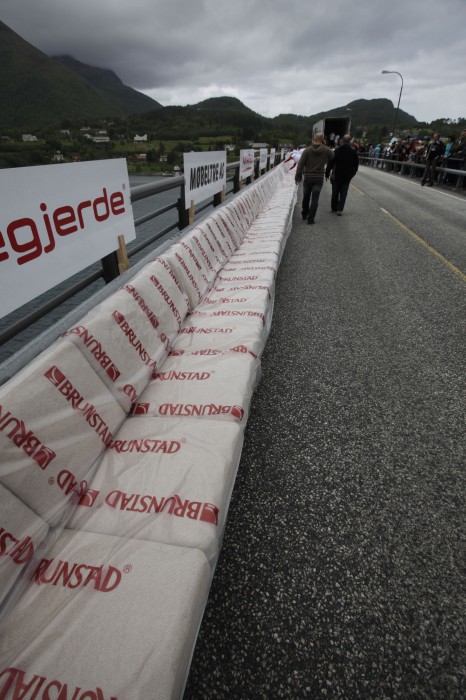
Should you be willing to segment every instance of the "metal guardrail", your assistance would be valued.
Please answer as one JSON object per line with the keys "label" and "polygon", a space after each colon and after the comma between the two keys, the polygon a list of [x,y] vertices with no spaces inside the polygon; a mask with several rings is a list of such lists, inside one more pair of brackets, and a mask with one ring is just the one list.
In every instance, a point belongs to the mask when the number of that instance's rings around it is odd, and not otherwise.
{"label": "metal guardrail", "polygon": [[[375,157],[360,155],[359,158],[359,162],[364,165],[371,165],[371,167],[377,167],[380,162],[383,168],[390,171],[395,169],[389,166],[401,165],[400,174],[409,176],[410,172],[402,172],[405,170],[418,169],[424,172],[425,166],[425,162],[421,163],[417,163],[409,160],[405,161],[395,160],[389,158]],[[440,166],[436,166],[436,173],[451,174],[457,176],[457,179],[455,189],[459,189],[463,188],[464,178],[466,175],[466,171]],[[383,164],[387,164],[385,168],[383,166]]]}
{"label": "metal guardrail", "polygon": [[[174,202],[144,215],[134,221],[136,227],[174,209],[178,210],[178,221],[160,230],[140,243],[132,246],[128,253],[129,259],[175,229],[182,230],[189,225],[189,210],[184,209],[184,196],[185,180],[184,176],[176,176],[154,182],[130,187],[131,203],[171,190],[179,190],[179,195]],[[6,328],[0,331],[0,346],[7,342],[81,291],[102,278],[107,284],[120,275],[116,252],[108,255],[101,260],[103,268],[90,273],[78,282],[54,297]],[[241,187],[240,178],[240,161],[227,164],[227,174],[226,181],[230,188],[226,190],[225,196],[239,191]],[[206,209],[217,206],[223,201],[220,193],[200,204],[195,210],[195,216]],[[269,160],[265,171],[259,171],[259,157],[255,157],[254,179],[258,178],[270,168]],[[279,162],[280,154],[276,154],[274,165]],[[252,178],[248,178],[244,184],[249,185]]]}

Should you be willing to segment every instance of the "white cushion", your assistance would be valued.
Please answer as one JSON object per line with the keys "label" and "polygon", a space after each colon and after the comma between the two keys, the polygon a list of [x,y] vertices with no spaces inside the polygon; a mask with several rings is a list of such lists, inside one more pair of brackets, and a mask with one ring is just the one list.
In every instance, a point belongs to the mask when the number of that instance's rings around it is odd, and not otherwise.
{"label": "white cushion", "polygon": [[258,360],[249,355],[238,353],[223,353],[213,356],[187,355],[183,354],[170,356],[161,369],[150,382],[133,407],[132,411],[133,415],[148,415],[156,417],[175,417],[186,416],[203,419],[228,420],[246,422],[251,398],[260,375],[260,364]]}
{"label": "white cushion", "polygon": [[217,555],[230,497],[240,457],[243,437],[243,426],[234,422],[194,421],[190,419],[163,419],[139,416],[127,419],[103,459],[100,467],[90,485],[90,491],[75,511],[68,524],[70,528],[192,547],[203,550],[210,562],[214,562]]}
{"label": "white cushion", "polygon": [[82,355],[71,343],[59,341],[0,388],[0,482],[46,521],[55,524],[76,494],[72,484],[77,484],[85,479],[126,416],[122,409]]}
{"label": "white cushion", "polygon": [[[254,312],[250,315],[240,314],[236,319],[234,314],[228,317],[218,316],[210,317],[191,315],[187,317],[180,332],[173,346],[173,351],[183,350],[191,353],[209,349],[223,352],[232,351],[244,352],[256,357],[260,355],[265,343],[265,325],[260,312]],[[222,275],[216,279],[224,279]]]}
{"label": "white cushion", "polygon": [[116,698],[128,700],[171,700],[182,696],[193,648],[208,592],[211,573],[204,555],[197,550],[81,532],[64,531],[53,548],[36,568],[29,586],[0,631],[0,653],[3,663],[0,684],[0,697],[26,697],[24,689],[29,686],[28,698]]}
{"label": "white cushion", "polygon": [[33,559],[34,555],[44,547],[47,533],[49,528],[43,520],[7,489],[0,485],[0,604],[11,590],[25,566]]}

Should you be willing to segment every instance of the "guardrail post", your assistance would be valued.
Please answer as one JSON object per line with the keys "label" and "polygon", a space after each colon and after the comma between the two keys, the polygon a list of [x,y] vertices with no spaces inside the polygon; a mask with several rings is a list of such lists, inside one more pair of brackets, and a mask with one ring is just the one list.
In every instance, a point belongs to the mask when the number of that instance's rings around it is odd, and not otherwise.
{"label": "guardrail post", "polygon": [[234,173],[233,184],[233,192],[236,193],[241,189],[240,171],[240,167],[238,165],[235,169]]}
{"label": "guardrail post", "polygon": [[103,274],[103,278],[106,284],[117,278],[120,274],[118,258],[116,250],[101,259]]}
{"label": "guardrail post", "polygon": [[181,184],[181,190],[180,197],[177,201],[178,215],[178,226],[180,230],[181,230],[189,225],[189,208],[187,211],[185,208],[185,184]]}
{"label": "guardrail post", "polygon": [[123,274],[129,267],[129,261],[128,256],[125,239],[123,234],[118,235],[119,248],[116,252],[118,262],[119,270],[119,274]]}
{"label": "guardrail post", "polygon": [[214,194],[213,201],[213,205],[214,207],[218,206],[224,202],[225,198],[225,190],[224,188],[219,192]]}

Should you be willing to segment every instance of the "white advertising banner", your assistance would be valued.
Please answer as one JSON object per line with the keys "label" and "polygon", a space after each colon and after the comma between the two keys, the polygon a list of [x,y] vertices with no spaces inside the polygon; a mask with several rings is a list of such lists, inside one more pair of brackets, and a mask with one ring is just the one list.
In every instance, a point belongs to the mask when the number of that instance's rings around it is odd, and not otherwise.
{"label": "white advertising banner", "polygon": [[241,149],[240,152],[240,178],[245,179],[253,175],[254,171],[254,160],[255,158],[254,149]]}
{"label": "white advertising banner", "polygon": [[221,191],[226,185],[226,151],[217,151],[215,152],[194,152],[184,153],[185,198],[185,208],[187,209],[191,206],[191,202],[198,203],[213,196]]}
{"label": "white advertising banner", "polygon": [[270,167],[273,167],[274,165],[275,160],[276,150],[275,148],[271,148],[270,153]]}
{"label": "white advertising banner", "polygon": [[267,158],[268,156],[267,149],[262,149],[261,147],[259,155],[260,156],[259,165],[260,170],[266,169],[267,165]]}
{"label": "white advertising banner", "polygon": [[118,248],[118,236],[123,234],[127,243],[136,237],[132,211],[127,167],[125,158],[99,161],[30,167],[0,170],[0,318],[14,310]]}

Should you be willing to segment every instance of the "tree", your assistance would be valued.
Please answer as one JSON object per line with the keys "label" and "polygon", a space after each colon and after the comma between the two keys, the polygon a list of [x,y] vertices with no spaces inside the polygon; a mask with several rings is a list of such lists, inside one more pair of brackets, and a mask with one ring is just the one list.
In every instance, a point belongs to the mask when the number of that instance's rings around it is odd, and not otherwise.
{"label": "tree", "polygon": [[57,138],[50,137],[52,138],[48,138],[45,142],[45,146],[48,151],[58,151],[62,149],[62,145],[61,141]]}

